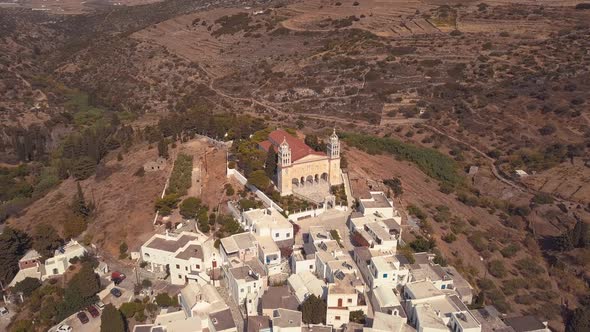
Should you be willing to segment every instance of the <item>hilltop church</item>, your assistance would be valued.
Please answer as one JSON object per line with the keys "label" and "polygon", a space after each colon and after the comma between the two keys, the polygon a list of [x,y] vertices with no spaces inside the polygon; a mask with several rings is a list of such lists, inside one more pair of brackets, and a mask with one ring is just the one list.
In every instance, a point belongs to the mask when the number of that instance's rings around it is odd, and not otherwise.
{"label": "hilltop church", "polygon": [[339,139],[335,131],[329,138],[327,145],[327,153],[314,150],[302,141],[283,130],[275,130],[269,134],[268,140],[259,143],[260,147],[268,152],[270,148],[274,149],[278,156],[277,169],[277,187],[282,196],[293,194],[298,194],[309,197],[311,195],[316,196],[316,201],[324,198],[323,194],[328,195],[330,186],[342,184],[343,183],[340,165],[340,146]]}

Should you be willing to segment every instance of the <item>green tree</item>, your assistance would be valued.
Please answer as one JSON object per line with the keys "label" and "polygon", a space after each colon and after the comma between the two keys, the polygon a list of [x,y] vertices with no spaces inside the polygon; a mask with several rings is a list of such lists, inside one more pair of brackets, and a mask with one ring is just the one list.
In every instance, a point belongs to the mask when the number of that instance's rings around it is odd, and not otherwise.
{"label": "green tree", "polygon": [[89,215],[91,210],[88,204],[87,204],[81,187],[80,182],[77,182],[77,191],[73,198],[73,200],[71,206],[72,210],[75,214],[80,216],[84,218],[85,220]]}
{"label": "green tree", "polygon": [[590,244],[590,229],[589,225],[581,220],[578,220],[573,228],[571,237],[573,246],[579,248],[587,248]]}
{"label": "green tree", "polygon": [[143,281],[142,279],[142,287],[145,288],[150,288],[152,286],[152,282],[148,279],[144,279]]}
{"label": "green tree", "polygon": [[248,178],[248,183],[255,186],[256,187],[261,190],[264,190],[269,187],[270,183],[270,180],[266,174],[265,171],[261,170],[257,170],[257,171],[252,172]]}
{"label": "green tree", "polygon": [[121,313],[127,318],[131,318],[135,316],[138,312],[143,312],[145,308],[145,304],[138,302],[126,302],[121,305],[120,308]]}
{"label": "green tree", "polygon": [[198,212],[201,208],[202,207],[201,200],[195,197],[189,197],[182,201],[182,202],[179,207],[180,209],[179,211],[182,216],[186,219],[190,219],[195,218]]}
{"label": "green tree", "polygon": [[159,212],[161,214],[165,216],[171,214],[172,210],[176,208],[179,201],[180,200],[177,194],[168,194],[163,197],[163,198],[156,200],[155,205],[155,210]]}
{"label": "green tree", "polygon": [[223,187],[225,187],[226,195],[229,196],[233,196],[235,193],[235,191],[232,185],[228,183]]}
{"label": "green tree", "polygon": [[120,255],[126,255],[128,250],[128,244],[127,246],[126,242],[122,242],[119,247],[119,248]]}
{"label": "green tree", "polygon": [[0,236],[0,279],[5,286],[14,278],[19,269],[18,264],[19,259],[23,256],[30,247],[31,240],[26,233],[7,226]]}
{"label": "green tree", "polygon": [[176,298],[174,297],[169,296],[169,294],[165,293],[160,293],[156,296],[155,301],[159,306],[164,307],[177,306],[178,302]]}
{"label": "green tree", "polygon": [[162,138],[158,143],[158,155],[163,158],[168,159],[169,157],[168,149],[168,145],[166,141]]}
{"label": "green tree", "polygon": [[412,249],[416,252],[424,252],[432,250],[436,245],[434,239],[432,239],[428,240],[421,236],[417,236],[417,238],[409,244]]}
{"label": "green tree", "polygon": [[36,226],[33,238],[33,249],[34,249],[45,258],[52,257],[55,250],[59,248],[63,243],[63,241],[54,227],[45,223],[43,223]]}
{"label": "green tree", "polygon": [[326,303],[321,299],[312,294],[303,302],[301,306],[302,318],[303,322],[307,324],[324,324],[326,319]]}
{"label": "green tree", "polygon": [[403,192],[401,181],[399,178],[395,178],[391,179],[387,179],[383,181],[384,184],[391,188],[392,192],[393,192],[395,197],[399,197]]}
{"label": "green tree", "polygon": [[94,271],[92,264],[88,263],[84,263],[79,271],[74,275],[65,288],[63,301],[59,303],[56,318],[59,322],[60,321],[83,308],[97,301],[98,299],[96,295],[100,290],[100,280],[98,275]]}
{"label": "green tree", "polygon": [[39,279],[28,277],[26,277],[26,278],[19,282],[15,284],[14,289],[14,291],[18,292],[22,292],[24,296],[29,297],[32,293],[34,291],[40,287],[41,287],[41,283]]}
{"label": "green tree", "polygon": [[366,316],[363,312],[362,310],[358,310],[354,311],[351,311],[349,317],[349,321],[352,322],[361,324],[365,324]]}
{"label": "green tree", "polygon": [[112,304],[107,304],[104,309],[102,313],[101,320],[101,325],[100,332],[125,332],[125,322],[122,315],[120,311],[115,308]]}
{"label": "green tree", "polygon": [[271,147],[268,152],[264,167],[265,167],[265,172],[268,178],[270,179],[274,179],[276,174],[277,166],[277,155],[273,148]]}

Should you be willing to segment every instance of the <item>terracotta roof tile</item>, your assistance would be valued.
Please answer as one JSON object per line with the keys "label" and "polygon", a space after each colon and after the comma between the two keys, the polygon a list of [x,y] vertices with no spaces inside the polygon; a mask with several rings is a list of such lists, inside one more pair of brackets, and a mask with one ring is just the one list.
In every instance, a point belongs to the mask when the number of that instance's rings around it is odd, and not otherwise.
{"label": "terracotta roof tile", "polygon": [[313,150],[312,148],[305,144],[305,142],[295,137],[283,130],[279,129],[270,133],[267,141],[260,142],[259,146],[267,152],[271,145],[273,146],[275,151],[278,152],[278,148],[281,143],[286,140],[291,150],[291,161],[294,162],[307,156],[310,155],[326,156],[327,155],[323,152]]}

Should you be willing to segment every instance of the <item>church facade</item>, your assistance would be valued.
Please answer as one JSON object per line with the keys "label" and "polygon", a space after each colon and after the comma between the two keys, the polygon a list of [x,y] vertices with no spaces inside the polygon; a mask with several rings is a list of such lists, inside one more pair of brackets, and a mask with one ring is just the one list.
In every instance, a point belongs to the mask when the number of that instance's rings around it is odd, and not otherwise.
{"label": "church facade", "polygon": [[278,155],[276,185],[282,196],[289,195],[299,190],[318,188],[318,189],[332,186],[342,184],[342,176],[340,166],[340,146],[339,139],[335,132],[329,137],[326,153],[314,150],[302,141],[283,130],[275,130],[269,134],[268,140],[261,142],[259,146],[267,152],[272,147]]}

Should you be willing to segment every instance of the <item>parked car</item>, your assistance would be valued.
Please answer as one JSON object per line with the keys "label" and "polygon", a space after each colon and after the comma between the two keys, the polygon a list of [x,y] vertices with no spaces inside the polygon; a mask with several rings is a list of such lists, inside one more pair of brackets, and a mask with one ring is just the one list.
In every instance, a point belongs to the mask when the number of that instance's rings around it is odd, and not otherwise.
{"label": "parked car", "polygon": [[101,310],[103,310],[105,306],[105,304],[101,301],[100,301],[96,303],[96,306]]}
{"label": "parked car", "polygon": [[0,307],[0,317],[3,316],[7,315],[9,312],[9,310],[5,307]]}
{"label": "parked car", "polygon": [[88,317],[84,311],[79,311],[77,315],[78,318],[82,324],[85,324],[89,322],[89,318]]}
{"label": "parked car", "polygon": [[111,281],[113,281],[115,285],[119,285],[122,281],[126,279],[126,275],[123,273],[117,271],[113,271],[111,275]]}
{"label": "parked car", "polygon": [[56,332],[72,332],[72,327],[66,324],[62,324],[57,328]]}
{"label": "parked car", "polygon": [[93,318],[99,317],[100,316],[100,312],[99,311],[94,305],[91,305],[87,307],[87,310]]}
{"label": "parked car", "polygon": [[110,291],[113,296],[117,297],[117,298],[121,296],[122,294],[121,290],[117,288],[112,288],[111,291]]}

